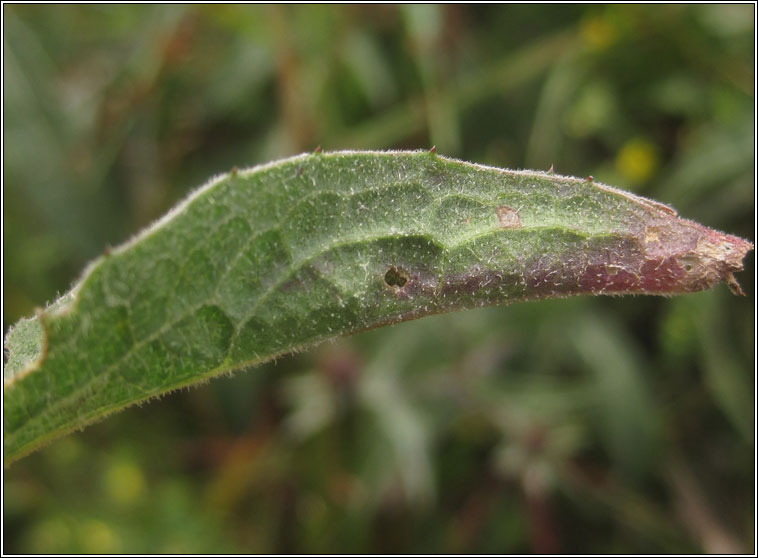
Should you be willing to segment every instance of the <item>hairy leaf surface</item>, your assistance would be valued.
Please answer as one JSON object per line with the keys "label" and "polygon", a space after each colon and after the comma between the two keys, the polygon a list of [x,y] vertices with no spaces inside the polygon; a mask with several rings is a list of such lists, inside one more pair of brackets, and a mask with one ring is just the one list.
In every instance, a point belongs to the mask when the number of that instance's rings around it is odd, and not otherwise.
{"label": "hairy leaf surface", "polygon": [[502,170],[448,159],[431,152],[342,152],[307,154],[242,171],[235,170],[209,182],[148,230],[93,262],[73,290],[31,319],[22,320],[7,334],[4,376],[4,450],[7,463],[53,439],[135,402],[334,337],[435,313],[522,300],[586,294],[675,294],[707,289],[724,280],[734,292],[741,292],[732,274],[740,269],[751,243],[680,218],[670,207],[591,181],[542,172]]}

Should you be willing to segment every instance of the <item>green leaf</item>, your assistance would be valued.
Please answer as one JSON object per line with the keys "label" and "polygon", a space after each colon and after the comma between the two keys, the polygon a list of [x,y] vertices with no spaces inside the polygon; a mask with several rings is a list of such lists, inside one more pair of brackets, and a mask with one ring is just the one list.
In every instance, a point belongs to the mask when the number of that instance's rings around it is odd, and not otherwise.
{"label": "green leaf", "polygon": [[585,294],[676,294],[709,288],[723,280],[739,293],[733,274],[752,244],[682,219],[666,206],[591,181],[542,172],[501,170],[440,157],[433,152],[345,152],[303,155],[214,178],[147,231],[92,263],[73,290],[33,318],[20,321],[7,335],[4,377],[4,453],[7,464],[53,439],[133,403],[338,336],[440,312],[515,301]]}

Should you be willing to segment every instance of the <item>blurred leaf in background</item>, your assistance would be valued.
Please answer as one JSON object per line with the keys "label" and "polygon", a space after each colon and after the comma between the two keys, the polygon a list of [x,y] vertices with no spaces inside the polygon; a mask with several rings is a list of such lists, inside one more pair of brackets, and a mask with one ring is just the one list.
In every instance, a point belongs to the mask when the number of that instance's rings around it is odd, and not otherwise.
{"label": "blurred leaf in background", "polygon": [[[724,288],[677,298],[591,298],[523,304],[435,317],[358,335],[132,409],[55,443],[6,470],[4,478],[4,551],[11,553],[412,552],[754,552],[754,260],[750,256],[741,279],[749,298],[734,298]],[[3,5],[4,162],[3,175],[3,329],[67,289],[88,261],[156,219],[188,192],[214,174],[314,149],[436,148],[442,154],[503,167],[548,169],[595,178],[671,204],[684,216],[754,241],[754,5],[632,5],[94,6]]]}

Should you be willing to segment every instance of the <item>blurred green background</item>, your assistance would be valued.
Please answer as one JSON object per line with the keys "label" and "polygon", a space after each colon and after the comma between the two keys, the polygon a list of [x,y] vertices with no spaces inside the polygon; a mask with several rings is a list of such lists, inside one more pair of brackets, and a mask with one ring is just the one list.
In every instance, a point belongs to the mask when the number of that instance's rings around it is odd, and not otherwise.
{"label": "blurred green background", "polygon": [[[726,288],[675,298],[581,298],[514,305],[428,318],[355,336],[135,407],[61,440],[11,466],[4,474],[4,551],[9,553],[566,552],[754,552],[754,500],[754,258],[752,253],[740,278],[748,298],[733,297]],[[429,148],[449,156],[503,167],[547,169],[597,179],[673,205],[684,217],[754,240],[754,5],[218,6],[65,6],[5,5],[4,10],[3,329],[69,288],[87,262],[148,224],[213,174],[315,149]]]}

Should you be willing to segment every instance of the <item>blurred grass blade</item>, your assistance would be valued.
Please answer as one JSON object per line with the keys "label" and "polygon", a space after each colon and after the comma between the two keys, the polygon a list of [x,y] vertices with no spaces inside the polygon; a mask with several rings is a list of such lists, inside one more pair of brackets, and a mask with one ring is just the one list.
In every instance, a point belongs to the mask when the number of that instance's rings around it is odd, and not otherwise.
{"label": "blurred grass blade", "polygon": [[215,178],[147,231],[93,263],[73,290],[34,318],[21,321],[6,337],[7,358],[4,373],[4,450],[7,463],[60,436],[130,404],[333,337],[449,310],[524,300],[584,294],[675,294],[705,289],[725,280],[735,292],[740,289],[733,277],[752,244],[679,218],[666,206],[583,179],[561,177],[550,173],[506,171],[443,158],[432,152],[341,152],[304,155]]}

